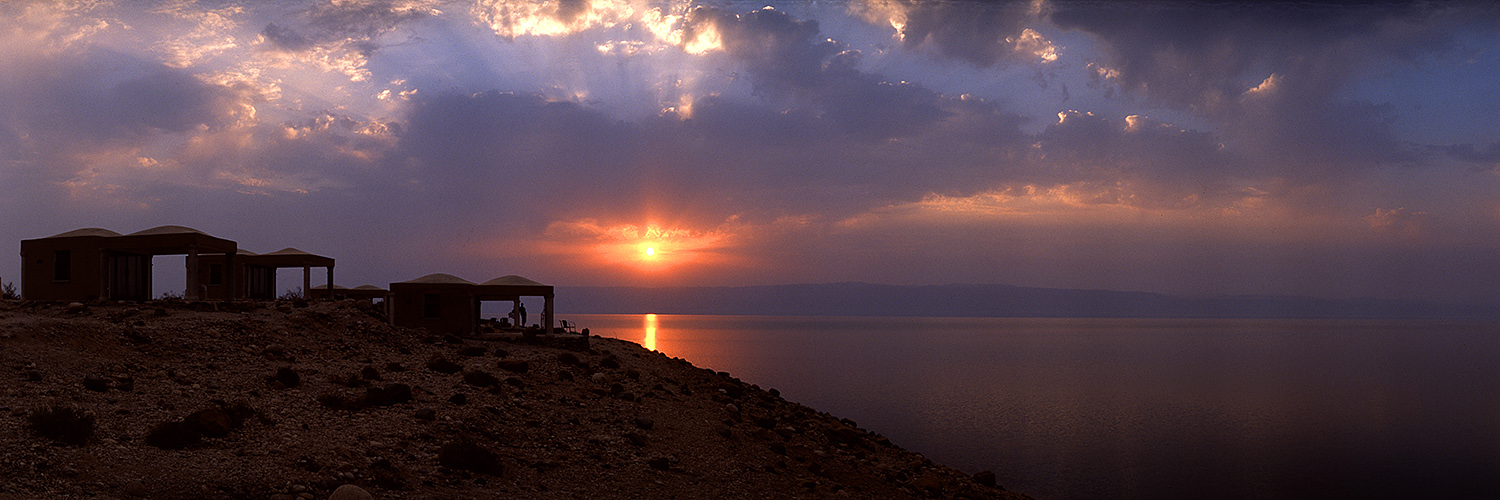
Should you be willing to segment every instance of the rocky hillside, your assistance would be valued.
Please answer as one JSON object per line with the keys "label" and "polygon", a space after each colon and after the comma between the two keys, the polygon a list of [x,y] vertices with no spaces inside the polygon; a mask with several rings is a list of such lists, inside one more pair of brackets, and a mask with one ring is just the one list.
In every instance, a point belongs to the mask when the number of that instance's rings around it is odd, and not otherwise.
{"label": "rocky hillside", "polygon": [[919,498],[1027,499],[995,485],[993,474],[968,475],[927,460],[847,421],[782,399],[776,393],[621,340],[591,337],[586,348],[545,345],[519,337],[508,342],[436,337],[392,326],[362,302],[332,303],[241,303],[47,304],[0,301],[0,499],[66,498],[393,499],[530,498],[550,499]]}

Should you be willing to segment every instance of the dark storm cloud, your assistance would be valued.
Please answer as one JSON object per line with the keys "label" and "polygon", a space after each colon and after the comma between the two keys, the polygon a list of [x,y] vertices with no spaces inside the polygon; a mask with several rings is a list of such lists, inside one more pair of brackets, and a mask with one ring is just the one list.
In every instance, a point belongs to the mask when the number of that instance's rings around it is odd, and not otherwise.
{"label": "dark storm cloud", "polygon": [[990,66],[1003,63],[1028,61],[1035,59],[1017,51],[1014,44],[1006,41],[1022,35],[1028,23],[1036,18],[1030,12],[1030,2],[1020,1],[998,2],[954,1],[908,1],[902,3],[906,22],[902,30],[903,44],[911,50],[930,43],[943,56],[967,61],[977,66]]}
{"label": "dark storm cloud", "polygon": [[[639,156],[637,128],[577,103],[550,101],[538,95],[491,91],[475,94],[446,93],[414,102],[401,135],[398,156],[412,160],[410,177],[447,196],[464,197],[506,194],[526,198],[572,191],[581,195],[592,189],[607,189],[616,172],[628,169]],[[569,186],[583,178],[590,181],[578,186]]]}
{"label": "dark storm cloud", "polygon": [[[1145,117],[1134,116],[1122,121],[1069,110],[1059,122],[1048,125],[1036,138],[1040,157],[1036,159],[1037,171],[1027,180],[1044,184],[1090,183],[1108,185],[1124,181],[1133,185],[1129,193],[1138,196],[1131,204],[1154,206],[1181,204],[1185,197],[1194,196],[1194,203],[1221,201],[1240,195],[1240,188],[1227,184],[1226,180],[1241,172],[1236,160],[1227,154],[1212,134],[1184,129]],[[1101,199],[1101,202],[1125,202],[1125,200]]]}
{"label": "dark storm cloud", "polygon": [[1299,91],[1322,97],[1335,90],[1360,66],[1389,57],[1412,59],[1449,44],[1444,23],[1435,22],[1446,11],[1426,4],[1406,3],[1351,5],[1332,3],[1293,3],[1257,4],[1246,2],[1211,4],[1188,2],[1057,2],[1049,5],[1048,18],[1059,27],[1094,33],[1102,42],[1103,59],[1097,62],[1117,73],[1111,78],[1119,85],[1151,98],[1210,111],[1227,104],[1271,74],[1295,75]]}
{"label": "dark storm cloud", "polygon": [[429,16],[429,10],[423,8],[416,2],[369,1],[365,2],[335,2],[319,3],[307,11],[308,24],[330,34],[349,37],[373,38],[391,30],[403,23]]}
{"label": "dark storm cloud", "polygon": [[6,90],[0,102],[5,102],[14,127],[36,137],[67,138],[71,141],[48,141],[44,144],[69,149],[80,147],[80,141],[95,145],[132,142],[156,133],[189,131],[201,127],[216,128],[230,121],[245,97],[228,88],[205,83],[184,71],[102,50],[91,50],[77,60],[38,59],[29,62],[38,77]]}
{"label": "dark storm cloud", "polygon": [[294,30],[290,28],[280,26],[274,23],[269,23],[261,33],[263,37],[278,49],[291,52],[300,52],[314,48],[314,43]]}
{"label": "dark storm cloud", "polygon": [[1419,164],[1423,159],[1391,130],[1394,112],[1388,104],[1358,100],[1342,94],[1351,82],[1383,64],[1413,64],[1454,50],[1457,30],[1486,18],[1493,23],[1495,11],[1460,3],[1389,3],[1361,5],[1334,3],[1280,3],[1267,5],[1239,2],[1216,4],[1158,2],[1140,3],[1057,2],[1049,5],[1048,19],[1061,28],[1085,31],[1098,37],[1102,56],[1094,60],[1096,85],[1116,86],[1148,101],[1197,114],[1218,123],[1228,145],[1247,160],[1263,167],[1262,174],[1307,183],[1325,183],[1341,173],[1384,166]]}
{"label": "dark storm cloud", "polygon": [[917,85],[888,81],[880,75],[859,71],[860,54],[833,40],[821,38],[816,20],[796,20],[788,14],[769,9],[762,9],[738,15],[714,8],[701,8],[693,11],[688,24],[690,33],[710,27],[720,35],[724,52],[745,66],[758,90],[769,94],[789,96],[798,100],[810,113],[828,120],[850,134],[871,139],[881,139],[913,135],[931,124],[950,116],[942,107],[943,96]]}

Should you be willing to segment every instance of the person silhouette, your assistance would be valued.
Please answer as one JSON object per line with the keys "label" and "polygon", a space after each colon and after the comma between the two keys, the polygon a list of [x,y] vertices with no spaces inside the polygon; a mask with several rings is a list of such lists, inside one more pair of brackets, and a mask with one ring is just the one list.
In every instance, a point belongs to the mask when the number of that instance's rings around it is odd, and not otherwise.
{"label": "person silhouette", "polygon": [[524,304],[520,304],[518,309],[520,322],[519,326],[524,327],[527,323],[527,312],[525,308]]}

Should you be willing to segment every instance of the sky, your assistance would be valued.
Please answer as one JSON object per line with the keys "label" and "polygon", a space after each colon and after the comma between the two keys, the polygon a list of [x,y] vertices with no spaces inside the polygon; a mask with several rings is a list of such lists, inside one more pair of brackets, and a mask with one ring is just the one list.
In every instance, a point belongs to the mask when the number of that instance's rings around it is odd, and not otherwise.
{"label": "sky", "polygon": [[[10,0],[0,7],[0,241],[18,242],[93,226],[128,233],[163,225],[189,226],[258,253],[292,247],[337,258],[335,284],[381,286],[441,271],[478,282],[509,274],[566,286],[728,286],[859,281],[903,285],[977,283],[1198,295],[1265,294],[1493,302],[1500,296],[1500,107],[1500,8],[1486,2],[1006,2],[863,0],[774,2],[593,0],[505,1],[382,0],[282,1]],[[0,280],[18,282],[20,261],[0,258]]]}

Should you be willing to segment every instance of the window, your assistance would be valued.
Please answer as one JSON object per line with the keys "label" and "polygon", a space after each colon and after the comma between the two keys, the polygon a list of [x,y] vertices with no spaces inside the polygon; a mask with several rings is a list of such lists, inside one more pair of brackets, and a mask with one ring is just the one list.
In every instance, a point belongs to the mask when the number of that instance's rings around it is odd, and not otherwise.
{"label": "window", "polygon": [[55,251],[54,270],[54,281],[65,282],[71,280],[71,252],[66,250]]}
{"label": "window", "polygon": [[424,294],[423,308],[423,318],[441,318],[441,294]]}
{"label": "window", "polygon": [[223,264],[209,264],[208,285],[223,285]]}

